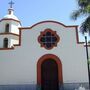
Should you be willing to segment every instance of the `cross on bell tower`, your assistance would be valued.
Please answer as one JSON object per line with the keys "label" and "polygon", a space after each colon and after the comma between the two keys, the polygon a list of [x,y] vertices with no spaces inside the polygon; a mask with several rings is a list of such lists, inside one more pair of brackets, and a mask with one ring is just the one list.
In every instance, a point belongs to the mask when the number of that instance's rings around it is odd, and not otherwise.
{"label": "cross on bell tower", "polygon": [[12,0],[8,3],[10,4],[10,7],[11,9],[14,3]]}
{"label": "cross on bell tower", "polygon": [[10,15],[13,14],[13,10],[14,12],[13,7],[14,2],[12,0],[7,4],[10,4],[10,8],[8,10]]}

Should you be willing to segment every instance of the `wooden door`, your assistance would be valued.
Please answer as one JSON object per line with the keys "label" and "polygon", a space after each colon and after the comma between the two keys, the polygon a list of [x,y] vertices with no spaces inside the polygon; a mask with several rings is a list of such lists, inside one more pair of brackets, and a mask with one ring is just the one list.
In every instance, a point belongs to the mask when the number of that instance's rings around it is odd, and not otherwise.
{"label": "wooden door", "polygon": [[42,63],[41,68],[41,90],[59,90],[59,86],[58,75],[58,67],[56,62],[52,59],[47,59],[49,60],[46,60]]}

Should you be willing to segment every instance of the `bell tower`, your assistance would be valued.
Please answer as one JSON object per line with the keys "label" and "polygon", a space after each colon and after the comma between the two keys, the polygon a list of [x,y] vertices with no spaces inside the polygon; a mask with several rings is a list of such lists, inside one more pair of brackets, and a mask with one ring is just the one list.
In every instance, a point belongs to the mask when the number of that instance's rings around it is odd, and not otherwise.
{"label": "bell tower", "polygon": [[21,27],[21,24],[18,18],[14,15],[14,11],[13,6],[14,3],[12,1],[8,3],[10,4],[10,6],[8,10],[8,14],[3,17],[0,21],[0,40],[1,44],[0,42],[0,48],[11,48],[15,46],[13,45],[19,44],[19,27]]}

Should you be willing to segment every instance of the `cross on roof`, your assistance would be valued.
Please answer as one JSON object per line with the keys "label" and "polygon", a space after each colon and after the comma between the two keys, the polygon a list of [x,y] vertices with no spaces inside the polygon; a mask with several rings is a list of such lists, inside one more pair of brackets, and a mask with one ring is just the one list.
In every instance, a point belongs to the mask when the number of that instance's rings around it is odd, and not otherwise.
{"label": "cross on roof", "polygon": [[12,0],[8,3],[10,4],[10,7],[11,9],[14,3]]}

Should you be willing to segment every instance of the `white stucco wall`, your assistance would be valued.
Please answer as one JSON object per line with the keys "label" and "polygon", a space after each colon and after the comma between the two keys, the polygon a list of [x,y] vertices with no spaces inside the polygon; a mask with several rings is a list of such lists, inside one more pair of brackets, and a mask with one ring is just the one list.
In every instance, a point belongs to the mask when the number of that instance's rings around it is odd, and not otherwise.
{"label": "white stucco wall", "polygon": [[19,27],[21,27],[19,22],[12,21],[11,28],[11,33],[19,34]]}
{"label": "white stucco wall", "polygon": [[17,45],[19,44],[19,40],[17,39],[18,40],[12,39],[10,39],[10,47],[12,47],[13,46],[14,48],[14,45],[18,44]]}
{"label": "white stucco wall", "polygon": [[11,22],[12,24],[11,20],[4,20],[0,22],[0,33],[4,33],[5,31],[5,25],[8,24],[10,25],[10,30],[11,28]]}
{"label": "white stucco wall", "polygon": [[[13,20],[3,20],[0,22],[0,48],[5,48],[3,47],[3,40],[4,40],[4,38],[8,38],[9,41],[9,44],[8,47],[10,48],[11,47],[13,46],[13,44],[18,44],[19,43],[19,36],[16,36],[16,35],[19,35],[19,27],[21,27],[19,22]],[[4,33],[7,33],[5,32],[5,28],[7,24],[9,24],[9,34],[4,34]],[[10,34],[10,33],[13,33],[13,34]],[[15,35],[15,34],[17,34]]]}
{"label": "white stucco wall", "polygon": [[[77,44],[76,38],[76,34],[75,27],[65,27],[57,23],[51,22],[47,22],[36,25],[32,28],[23,30],[21,32],[21,46],[15,47],[15,49],[13,50],[6,50],[0,51],[0,58],[1,56],[0,65],[0,85],[7,84],[25,84],[36,83],[37,81],[37,63],[40,57],[41,57],[46,54],[53,54],[59,57],[62,63],[63,78],[63,82],[66,83],[71,83],[84,82],[88,82],[87,64],[86,59],[85,52],[85,48],[83,45],[79,44]],[[39,43],[37,39],[40,34],[41,31],[45,31],[43,30],[47,28],[50,28],[55,31],[56,31],[59,36],[60,36],[60,41],[57,45],[57,46],[50,50],[46,50],[45,48],[41,48]]]}
{"label": "white stucco wall", "polygon": [[[4,38],[8,38],[9,43],[8,41],[8,45],[9,49],[13,44],[18,44],[19,42],[19,36],[17,36],[10,34],[9,35],[7,34],[2,35],[4,34],[0,35],[0,48],[5,48],[3,46],[4,42]],[[12,40],[13,40],[13,41],[12,42]]]}
{"label": "white stucco wall", "polygon": [[9,24],[9,31],[10,33],[19,34],[19,29],[17,28],[21,27],[19,22],[11,20],[2,20],[0,23],[0,33],[4,33],[5,32],[5,28],[6,24]]}

